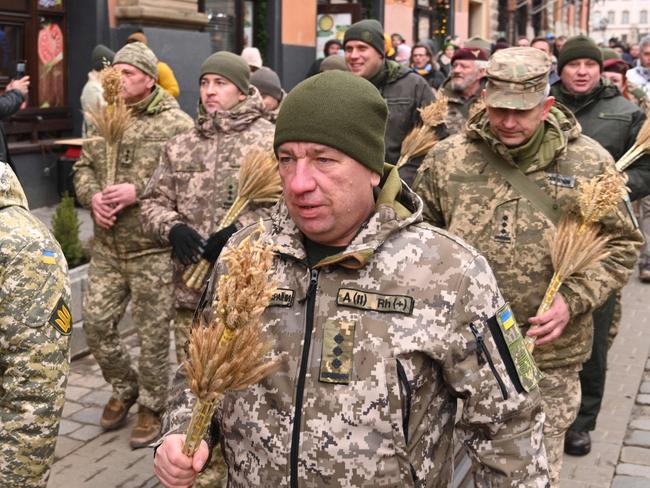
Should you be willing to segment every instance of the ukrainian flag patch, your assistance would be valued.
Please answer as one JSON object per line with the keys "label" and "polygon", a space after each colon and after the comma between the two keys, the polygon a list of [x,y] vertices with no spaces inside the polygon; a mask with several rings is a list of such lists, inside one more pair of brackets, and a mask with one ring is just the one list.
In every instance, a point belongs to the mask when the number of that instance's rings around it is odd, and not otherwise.
{"label": "ukrainian flag patch", "polygon": [[516,322],[512,311],[508,303],[497,312],[497,319],[504,329],[507,330],[517,323]]}
{"label": "ukrainian flag patch", "polygon": [[45,264],[50,264],[48,265],[56,264],[56,256],[54,251],[46,249],[42,251],[42,262]]}

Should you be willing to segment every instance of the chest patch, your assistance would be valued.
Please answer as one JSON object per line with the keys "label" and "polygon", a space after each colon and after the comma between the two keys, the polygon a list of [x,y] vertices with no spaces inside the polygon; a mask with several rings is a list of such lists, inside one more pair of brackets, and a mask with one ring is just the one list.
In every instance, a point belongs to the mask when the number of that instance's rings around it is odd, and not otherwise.
{"label": "chest patch", "polygon": [[562,175],[557,173],[551,173],[547,174],[547,178],[550,183],[557,186],[567,188],[575,188],[576,184],[576,180],[575,177],[571,176]]}
{"label": "chest patch", "polygon": [[413,297],[402,295],[387,295],[346,288],[339,288],[337,296],[337,305],[350,307],[359,309],[390,313],[399,313],[407,315],[411,315],[414,307],[414,301]]}
{"label": "chest patch", "polygon": [[349,320],[337,321],[330,320],[325,323],[323,334],[323,341],[319,379],[321,382],[338,384],[348,384],[352,375],[353,353],[354,345],[355,323]]}
{"label": "chest patch", "polygon": [[275,293],[272,296],[268,307],[292,307],[294,302],[295,291],[290,289],[282,288],[277,288]]}

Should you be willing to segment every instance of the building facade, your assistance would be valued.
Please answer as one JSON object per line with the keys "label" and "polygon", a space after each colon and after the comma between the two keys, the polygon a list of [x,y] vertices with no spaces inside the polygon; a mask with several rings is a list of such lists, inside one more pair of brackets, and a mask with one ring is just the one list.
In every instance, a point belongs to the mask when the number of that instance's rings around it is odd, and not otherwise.
{"label": "building facade", "polygon": [[630,43],[635,43],[650,32],[650,2],[646,0],[594,0],[590,21],[590,34],[596,40],[606,43],[612,37]]}

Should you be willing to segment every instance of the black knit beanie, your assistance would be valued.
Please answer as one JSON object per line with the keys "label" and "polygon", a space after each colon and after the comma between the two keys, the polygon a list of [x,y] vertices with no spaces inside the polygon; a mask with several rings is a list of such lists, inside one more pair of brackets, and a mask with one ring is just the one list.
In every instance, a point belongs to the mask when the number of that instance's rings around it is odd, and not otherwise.
{"label": "black knit beanie", "polygon": [[354,24],[345,31],[343,46],[350,40],[357,40],[367,43],[384,56],[385,43],[382,25],[375,19],[365,19]]}
{"label": "black knit beanie", "polygon": [[311,77],[298,84],[285,98],[281,106],[276,123],[274,142],[274,149],[277,155],[278,146],[286,142],[311,142],[325,145],[337,149],[378,174],[383,175],[384,151],[384,136],[388,111],[386,103],[377,89],[368,81],[362,77],[338,70],[331,70]]}
{"label": "black knit beanie", "polygon": [[115,52],[106,46],[99,43],[93,50],[91,55],[92,65],[92,69],[97,71],[101,71],[106,67],[111,65],[115,55]]}
{"label": "black knit beanie", "polygon": [[232,82],[243,94],[248,95],[250,84],[250,79],[251,73],[249,67],[242,57],[226,51],[221,51],[211,55],[201,64],[199,80],[206,74],[214,74],[222,76]]}
{"label": "black knit beanie", "polygon": [[602,72],[603,66],[603,59],[602,52],[591,38],[583,35],[578,35],[568,39],[560,51],[558,58],[557,74],[561,74],[564,65],[573,60],[583,58],[592,59],[598,63]]}

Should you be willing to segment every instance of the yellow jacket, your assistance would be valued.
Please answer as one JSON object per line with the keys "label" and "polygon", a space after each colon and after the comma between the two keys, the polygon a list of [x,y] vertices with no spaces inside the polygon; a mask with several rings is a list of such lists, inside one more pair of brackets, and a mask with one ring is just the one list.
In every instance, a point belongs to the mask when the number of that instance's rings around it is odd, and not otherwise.
{"label": "yellow jacket", "polygon": [[173,71],[169,65],[161,61],[157,63],[158,77],[157,83],[161,86],[171,95],[176,98],[180,95],[180,90],[179,85],[176,79]]}

